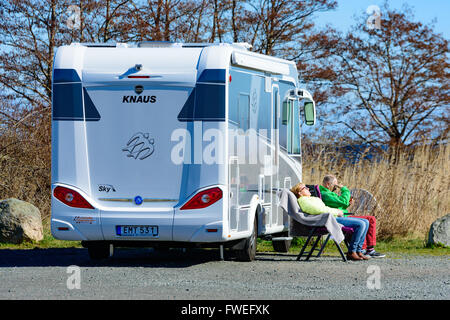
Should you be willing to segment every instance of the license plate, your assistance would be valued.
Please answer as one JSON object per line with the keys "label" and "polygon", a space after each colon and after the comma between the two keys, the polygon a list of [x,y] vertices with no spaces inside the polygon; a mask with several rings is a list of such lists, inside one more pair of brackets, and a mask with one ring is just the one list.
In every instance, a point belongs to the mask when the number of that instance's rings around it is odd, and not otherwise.
{"label": "license plate", "polygon": [[159,237],[159,233],[158,226],[140,225],[123,225],[121,226],[116,226],[116,234],[117,236],[138,237],[148,237],[155,238]]}

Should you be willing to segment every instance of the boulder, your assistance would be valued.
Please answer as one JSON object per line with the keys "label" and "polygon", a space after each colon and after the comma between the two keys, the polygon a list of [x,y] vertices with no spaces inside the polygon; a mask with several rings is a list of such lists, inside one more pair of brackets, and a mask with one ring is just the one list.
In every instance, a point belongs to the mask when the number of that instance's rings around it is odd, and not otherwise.
{"label": "boulder", "polygon": [[450,247],[450,213],[433,222],[430,228],[429,234],[428,245],[442,245]]}
{"label": "boulder", "polygon": [[27,202],[12,198],[0,201],[0,242],[5,242],[19,244],[25,241],[31,241],[29,240],[39,241],[43,239],[43,229],[40,211],[33,205]]}

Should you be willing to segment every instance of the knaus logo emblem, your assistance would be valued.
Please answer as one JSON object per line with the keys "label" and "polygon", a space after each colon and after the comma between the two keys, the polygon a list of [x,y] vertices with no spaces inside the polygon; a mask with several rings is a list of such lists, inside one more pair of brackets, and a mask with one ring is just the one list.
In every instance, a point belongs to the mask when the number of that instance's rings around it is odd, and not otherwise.
{"label": "knaus logo emblem", "polygon": [[153,154],[154,150],[154,139],[149,139],[149,133],[144,133],[138,132],[131,137],[122,151],[127,152],[127,157],[131,157],[135,159],[143,160]]}
{"label": "knaus logo emblem", "polygon": [[122,103],[155,103],[156,101],[156,96],[142,96],[126,95],[128,96],[123,96]]}
{"label": "knaus logo emblem", "polygon": [[122,103],[155,103],[157,99],[157,97],[153,95],[142,95],[141,97],[141,93],[145,90],[144,89],[143,85],[136,85],[134,89],[134,90],[137,95],[124,95],[122,99]]}

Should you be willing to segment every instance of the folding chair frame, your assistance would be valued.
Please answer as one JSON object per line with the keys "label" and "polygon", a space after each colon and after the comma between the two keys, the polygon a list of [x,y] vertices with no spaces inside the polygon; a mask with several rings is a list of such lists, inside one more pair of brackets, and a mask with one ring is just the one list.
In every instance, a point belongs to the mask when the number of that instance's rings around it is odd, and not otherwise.
{"label": "folding chair frame", "polygon": [[[297,261],[301,261],[300,260],[304,254],[308,254],[305,260],[307,262],[312,255],[314,251],[318,250],[318,255],[317,253],[316,257],[320,257],[324,250],[326,245],[328,242],[331,236],[332,235],[328,233],[326,240],[325,240],[320,248],[321,249],[316,249],[317,245],[324,234],[318,233],[317,235],[316,232],[319,227],[312,227],[306,241],[297,257]],[[339,244],[334,238],[333,240],[344,262],[347,262],[347,259]],[[310,251],[305,252],[305,250],[307,246],[310,242],[315,235],[317,237],[313,244],[311,249],[310,250]],[[343,240],[347,248],[348,250],[348,245],[347,240]]]}

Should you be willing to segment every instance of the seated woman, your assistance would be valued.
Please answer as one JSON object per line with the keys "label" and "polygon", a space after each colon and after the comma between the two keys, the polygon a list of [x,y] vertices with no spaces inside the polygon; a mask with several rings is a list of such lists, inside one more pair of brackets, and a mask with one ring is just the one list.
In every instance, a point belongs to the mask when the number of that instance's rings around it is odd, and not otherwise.
{"label": "seated woman", "polygon": [[327,207],[320,198],[311,196],[309,189],[302,183],[297,183],[291,190],[298,199],[299,205],[303,212],[315,215],[315,214],[330,213],[336,217],[337,222],[354,230],[349,246],[349,251],[346,256],[350,260],[367,260],[370,258],[362,253],[362,248],[366,235],[370,223],[367,220],[358,218],[347,218],[343,217],[343,211],[338,209]]}

